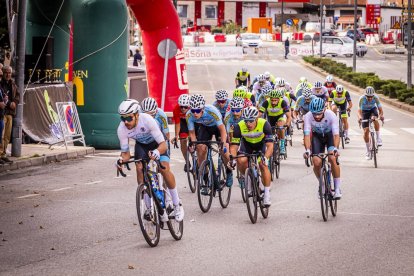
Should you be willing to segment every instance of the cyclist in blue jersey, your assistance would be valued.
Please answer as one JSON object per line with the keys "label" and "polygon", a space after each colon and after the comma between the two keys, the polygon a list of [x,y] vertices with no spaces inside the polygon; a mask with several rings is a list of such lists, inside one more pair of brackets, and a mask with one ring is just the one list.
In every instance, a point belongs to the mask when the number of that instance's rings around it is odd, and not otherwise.
{"label": "cyclist in blue jersey", "polygon": [[141,111],[150,115],[156,120],[168,144],[170,139],[170,136],[168,122],[168,118],[164,111],[158,107],[157,103],[155,99],[150,97],[146,97],[141,103]]}
{"label": "cyclist in blue jersey", "polygon": [[[272,86],[268,85],[265,85],[261,90],[259,95],[260,96],[256,97],[256,102],[259,108],[269,97],[270,92],[273,90]],[[257,93],[256,95],[258,95]]]}
{"label": "cyclist in blue jersey", "polygon": [[[365,95],[361,96],[359,100],[358,117],[359,123],[361,123],[361,120],[366,120],[372,118],[379,118],[383,121],[384,120],[383,109],[378,96],[375,93],[375,89],[369,85],[365,90]],[[366,144],[366,150],[367,148],[366,156],[367,161],[372,158],[371,155],[369,139],[369,126],[368,122],[363,122],[362,126],[364,130],[364,140]],[[380,126],[379,122],[375,119],[374,124],[377,138],[377,145],[382,147],[382,140],[380,134]]]}
{"label": "cyclist in blue jersey", "polygon": [[231,100],[230,105],[230,111],[227,112],[225,118],[224,117],[224,122],[228,136],[230,142],[232,137],[234,126],[243,119],[241,118],[243,108],[245,103],[245,99],[238,97],[236,97]]}
{"label": "cyclist in blue jersey", "polygon": [[315,96],[312,94],[311,89],[307,88],[304,88],[303,90],[303,94],[297,99],[294,111],[294,118],[302,120],[304,119],[300,117],[303,117],[309,110],[309,106],[311,102],[311,101]]}
{"label": "cyclist in blue jersey", "polygon": [[323,86],[322,82],[318,81],[316,81],[312,89],[312,93],[317,97],[323,99],[327,104],[329,97],[328,89],[327,88]]}
{"label": "cyclist in blue jersey", "polygon": [[297,85],[299,86],[296,87],[295,95],[298,99],[303,93],[305,88],[307,88],[311,89],[311,87],[309,87],[308,83],[304,82],[301,83]]}
{"label": "cyclist in blue jersey", "polygon": [[228,96],[228,92],[225,90],[221,90],[223,89],[219,90],[218,90],[215,95],[216,100],[213,104],[219,111],[222,116],[222,118],[224,118],[227,111],[228,111],[229,107],[230,100]]}
{"label": "cyclist in blue jersey", "polygon": [[[223,143],[222,154],[224,164],[228,164],[229,158],[229,154],[227,140],[227,132],[220,113],[213,105],[206,105],[204,96],[198,94],[190,96],[190,105],[191,109],[187,112],[187,123],[189,132],[190,142],[189,150],[194,152],[194,146],[190,145],[192,141],[210,141],[214,135],[217,141],[218,139]],[[206,159],[207,149],[206,145],[201,145],[197,145],[197,159],[199,166]],[[226,185],[229,187],[233,184],[232,174],[232,170],[228,168],[227,173]],[[195,130],[195,125],[199,126],[196,134]]]}

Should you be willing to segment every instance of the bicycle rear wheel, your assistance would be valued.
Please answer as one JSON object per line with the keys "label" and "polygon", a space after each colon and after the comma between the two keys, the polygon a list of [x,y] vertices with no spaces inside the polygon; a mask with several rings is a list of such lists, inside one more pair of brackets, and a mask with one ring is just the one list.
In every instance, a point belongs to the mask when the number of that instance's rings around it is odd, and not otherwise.
{"label": "bicycle rear wheel", "polygon": [[262,216],[262,217],[266,219],[268,216],[269,211],[269,207],[266,207],[263,202],[264,192],[264,187],[261,183],[259,186],[258,184],[258,193],[260,196],[259,205]]}
{"label": "bicycle rear wheel", "polygon": [[370,133],[371,137],[371,151],[372,157],[374,161],[374,165],[376,169],[377,167],[377,147],[375,138],[375,134],[372,132]]}
{"label": "bicycle rear wheel", "polygon": [[241,192],[243,202],[245,203],[246,201],[245,193],[244,189],[245,185],[245,180],[243,175],[240,175],[240,173],[238,169],[237,170],[237,177],[239,184]]}
{"label": "bicycle rear wheel", "polygon": [[182,238],[183,232],[183,221],[179,222],[175,220],[174,210],[173,208],[172,199],[170,194],[168,190],[165,190],[165,196],[167,207],[166,205],[165,212],[167,212],[167,213],[169,220],[167,221],[167,225],[170,232],[172,236],[175,240],[179,240]]}
{"label": "bicycle rear wheel", "polygon": [[246,204],[248,212],[249,217],[252,223],[255,224],[257,220],[257,190],[256,186],[257,186],[256,180],[257,181],[252,168],[250,168],[246,171],[245,178],[245,190]]}
{"label": "bicycle rear wheel", "polygon": [[328,192],[327,190],[327,186],[326,171],[324,165],[321,165],[324,167],[322,167],[320,172],[319,189],[319,193],[321,208],[322,216],[324,221],[327,221],[328,217],[328,210],[329,206],[327,193],[330,192],[330,188]]}
{"label": "bicycle rear wheel", "polygon": [[192,154],[187,150],[186,160],[187,172],[187,176],[190,189],[192,193],[195,193],[196,190],[197,168],[193,165],[197,163],[195,159],[194,161],[194,155]]}
{"label": "bicycle rear wheel", "polygon": [[212,165],[210,161],[208,160],[204,160],[201,165],[199,171],[197,191],[198,200],[200,208],[203,212],[208,212],[211,206],[214,192],[212,169],[210,169]]}
{"label": "bicycle rear wheel", "polygon": [[[141,185],[137,188],[136,197],[136,206],[139,224],[144,237],[146,241],[151,247],[155,247],[158,243],[160,238],[160,222],[159,217],[158,210],[154,201],[151,193],[145,185]],[[149,210],[145,216],[147,208]]]}
{"label": "bicycle rear wheel", "polygon": [[231,188],[233,187],[227,187],[226,182],[227,179],[226,168],[223,162],[221,162],[221,167],[220,165],[221,173],[221,177],[219,185],[221,186],[221,190],[219,192],[219,201],[222,208],[227,208],[227,207],[229,204],[231,196]]}
{"label": "bicycle rear wheel", "polygon": [[276,178],[278,179],[280,174],[280,150],[278,144],[279,143],[274,143],[273,155],[274,169],[274,173]]}
{"label": "bicycle rear wheel", "polygon": [[275,165],[273,160],[273,156],[271,156],[269,160],[269,164],[268,166],[270,173],[271,177],[271,181],[275,180],[274,179],[274,178],[273,174],[275,169]]}

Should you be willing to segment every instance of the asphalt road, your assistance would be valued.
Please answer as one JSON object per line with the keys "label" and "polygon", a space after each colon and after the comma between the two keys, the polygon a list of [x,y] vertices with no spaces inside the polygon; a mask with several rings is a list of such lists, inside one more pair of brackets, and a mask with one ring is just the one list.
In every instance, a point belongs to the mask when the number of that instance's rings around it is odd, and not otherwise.
{"label": "asphalt road", "polygon": [[[365,160],[361,132],[356,123],[355,108],[351,115],[351,142],[341,153],[342,184],[343,198],[339,203],[338,216],[323,223],[317,197],[317,183],[310,168],[306,167],[301,156],[303,152],[299,131],[294,134],[293,148],[288,148],[289,159],[282,163],[281,178],[272,184],[272,205],[268,219],[259,218],[257,224],[251,224],[238,187],[234,185],[230,206],[222,210],[216,197],[210,211],[204,215],[199,209],[196,195],[190,193],[183,170],[183,159],[178,150],[173,150],[171,167],[176,177],[186,214],[183,239],[177,242],[173,240],[168,231],[163,231],[157,248],[149,248],[141,234],[136,216],[135,203],[136,180],[133,172],[126,178],[116,178],[114,163],[118,152],[106,151],[81,159],[0,175],[0,275],[7,275],[152,275],[256,275],[318,275],[327,273],[345,275],[414,275],[414,195],[412,186],[414,158],[414,124],[413,115],[385,106],[384,144],[379,153],[379,168],[375,169],[372,161]],[[188,68],[191,93],[201,91],[211,100],[215,89],[231,89],[235,73],[243,66],[240,62],[209,61],[189,64]],[[277,75],[282,74],[291,83],[296,83],[300,76],[307,76],[311,82],[322,78],[293,61],[247,61],[243,63],[254,74],[268,70]],[[354,103],[359,96],[352,94]]]}

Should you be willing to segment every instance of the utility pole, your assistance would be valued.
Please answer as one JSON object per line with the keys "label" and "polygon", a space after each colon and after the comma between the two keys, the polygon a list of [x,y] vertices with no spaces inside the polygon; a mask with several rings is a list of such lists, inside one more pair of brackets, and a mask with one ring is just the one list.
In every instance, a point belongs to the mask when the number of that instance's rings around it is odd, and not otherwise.
{"label": "utility pole", "polygon": [[408,54],[407,59],[407,89],[411,89],[412,87],[412,38],[412,4],[412,0],[408,0],[408,11],[407,32],[407,50]]}
{"label": "utility pole", "polygon": [[24,73],[25,75],[24,67],[25,63],[26,29],[26,8],[27,0],[20,0],[18,10],[18,22],[17,39],[16,74],[16,83],[18,87],[20,94],[20,102],[17,107],[17,112],[16,116],[13,120],[12,137],[12,156],[19,157],[21,156],[22,136],[23,105],[24,97]]}
{"label": "utility pole", "polygon": [[357,41],[356,37],[357,27],[357,0],[354,0],[354,30],[353,51],[353,72],[356,72],[356,49]]}
{"label": "utility pole", "polygon": [[282,0],[281,5],[281,41],[283,45],[283,30],[284,14],[284,0]]}
{"label": "utility pole", "polygon": [[323,25],[322,27],[323,13],[323,5],[322,0],[320,0],[320,33],[319,37],[320,47],[320,58],[322,58],[322,35],[323,29],[322,30]]}

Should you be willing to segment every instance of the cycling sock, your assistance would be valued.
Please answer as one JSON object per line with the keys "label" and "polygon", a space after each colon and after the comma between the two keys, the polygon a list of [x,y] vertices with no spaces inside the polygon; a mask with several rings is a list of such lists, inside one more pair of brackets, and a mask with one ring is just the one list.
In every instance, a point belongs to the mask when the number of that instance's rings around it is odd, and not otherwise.
{"label": "cycling sock", "polygon": [[341,182],[340,183],[340,178],[334,178],[334,183],[335,191],[339,191],[340,190],[340,186]]}
{"label": "cycling sock", "polygon": [[180,205],[179,204],[179,198],[177,188],[173,188],[175,189],[169,189],[170,195],[171,195],[174,206]]}
{"label": "cycling sock", "polygon": [[344,136],[347,137],[348,137],[348,130],[344,130]]}
{"label": "cycling sock", "polygon": [[270,191],[270,187],[264,187],[264,193],[265,195],[269,195]]}
{"label": "cycling sock", "polygon": [[376,131],[376,135],[377,139],[380,138],[380,131]]}
{"label": "cycling sock", "polygon": [[370,151],[370,143],[366,143],[366,147],[368,152]]}

